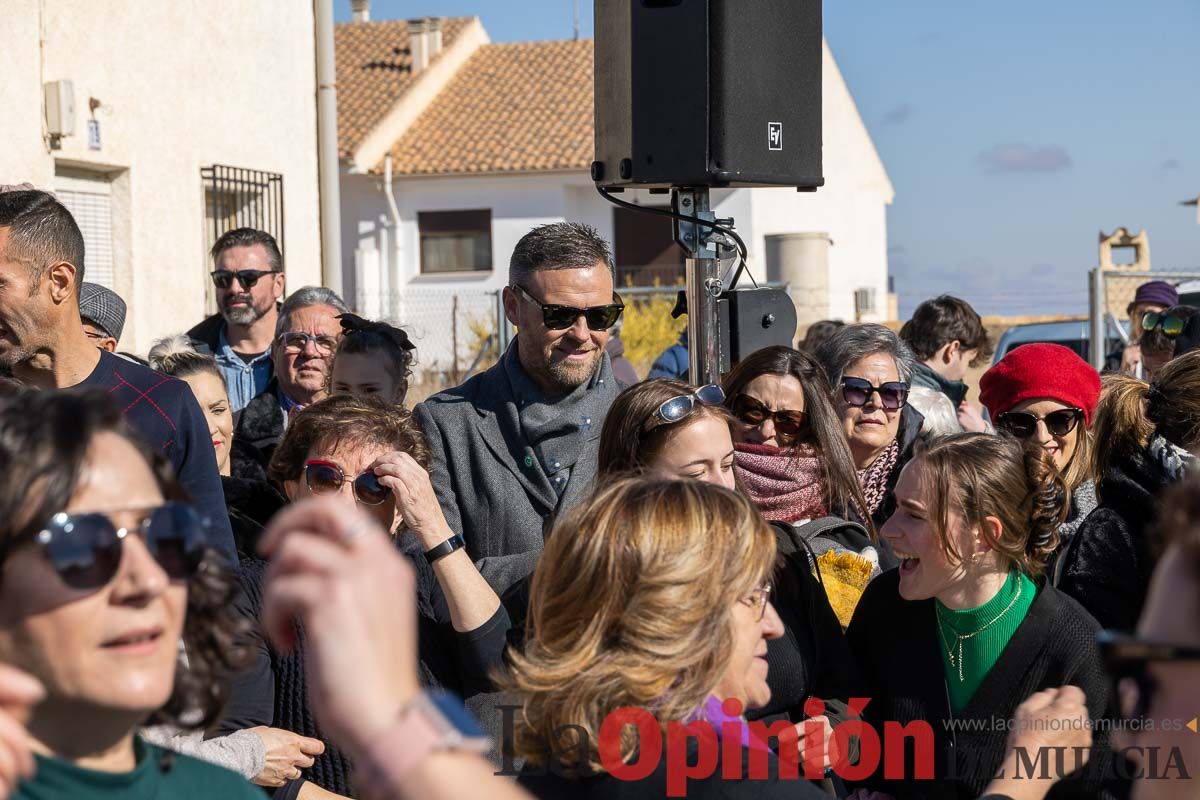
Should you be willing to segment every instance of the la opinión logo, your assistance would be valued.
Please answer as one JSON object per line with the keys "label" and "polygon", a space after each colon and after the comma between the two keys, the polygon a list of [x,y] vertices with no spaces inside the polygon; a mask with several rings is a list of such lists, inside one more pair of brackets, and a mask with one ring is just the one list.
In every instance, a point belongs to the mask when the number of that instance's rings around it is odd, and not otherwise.
{"label": "la opini\u00f3n logo", "polygon": [[[723,702],[722,711],[732,719],[721,724],[720,736],[709,720],[671,721],[664,727],[645,707],[621,707],[607,715],[598,733],[597,748],[603,770],[620,780],[639,781],[650,777],[665,761],[667,796],[686,797],[688,781],[712,779],[720,765],[722,780],[765,780],[772,776],[771,759],[778,759],[774,777],[784,780],[818,780],[827,776],[824,725],[809,719],[799,725],[805,735],[802,749],[797,725],[785,719],[771,723],[740,720],[744,706],[734,698]],[[881,768],[886,779],[933,779],[935,770],[935,744],[933,727],[924,720],[908,723],[884,722],[882,734],[863,720],[850,718],[833,728],[829,746],[829,771],[847,781],[863,781]],[[552,771],[567,755],[576,757],[591,751],[586,730],[569,724],[553,734],[555,741],[570,742],[559,752],[548,753],[547,763]],[[636,757],[627,763],[622,757],[622,734],[631,726],[636,730],[639,742]],[[824,715],[825,703],[816,698],[807,701],[804,710],[808,717]],[[511,736],[513,715],[520,706],[501,706],[507,740]],[[852,697],[848,704],[852,714],[859,717],[870,700]],[[743,726],[749,728],[749,756],[743,765],[742,746]],[[517,775],[511,756],[506,756],[501,774]],[[858,759],[850,762],[851,739],[858,739]],[[905,762],[909,741],[915,758],[910,770]]]}

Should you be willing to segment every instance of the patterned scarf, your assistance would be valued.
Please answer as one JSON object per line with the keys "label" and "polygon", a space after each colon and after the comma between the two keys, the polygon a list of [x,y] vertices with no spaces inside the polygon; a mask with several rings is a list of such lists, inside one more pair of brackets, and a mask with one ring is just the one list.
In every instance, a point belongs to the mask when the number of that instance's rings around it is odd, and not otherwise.
{"label": "patterned scarf", "polygon": [[767,520],[791,523],[801,520],[815,519],[828,515],[824,503],[825,492],[823,464],[815,448],[805,445],[793,448],[779,448],[770,445],[744,443],[735,445],[735,468],[745,490]]}
{"label": "patterned scarf", "polygon": [[1187,450],[1170,442],[1157,432],[1151,438],[1147,449],[1150,462],[1156,465],[1169,482],[1173,483],[1179,481],[1189,473],[1197,470],[1197,457]]}
{"label": "patterned scarf", "polygon": [[887,449],[871,464],[857,473],[868,507],[868,513],[873,514],[882,504],[888,493],[887,482],[898,460],[899,454],[899,445],[897,440],[893,440]]}

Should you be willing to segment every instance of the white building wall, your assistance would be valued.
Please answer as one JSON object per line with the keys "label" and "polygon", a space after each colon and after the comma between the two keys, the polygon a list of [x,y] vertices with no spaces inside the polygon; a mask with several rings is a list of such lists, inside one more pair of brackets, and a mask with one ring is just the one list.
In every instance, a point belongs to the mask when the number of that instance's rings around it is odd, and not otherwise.
{"label": "white building wall", "polygon": [[[321,282],[312,4],[285,0],[208,0],[202,3],[149,3],[132,0],[0,0],[5,36],[0,52],[0,106],[3,110],[3,146],[0,150],[0,183],[31,182],[40,188],[53,188],[56,169],[72,168],[113,180],[115,285],[130,307],[121,348],[142,353],[154,338],[185,329],[203,317],[210,264],[204,255],[204,211],[200,167],[216,163],[283,174],[286,264],[289,288]],[[63,139],[59,150],[51,150],[43,137],[42,83],[62,79],[74,81],[76,124],[74,135]],[[101,129],[101,150],[89,150],[87,140],[88,100],[94,97],[102,103],[95,113]]]}

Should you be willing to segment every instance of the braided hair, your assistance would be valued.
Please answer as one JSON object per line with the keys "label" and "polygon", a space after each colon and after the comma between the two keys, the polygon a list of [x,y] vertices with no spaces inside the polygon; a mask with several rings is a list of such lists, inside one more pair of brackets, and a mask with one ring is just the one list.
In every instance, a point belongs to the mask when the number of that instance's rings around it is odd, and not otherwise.
{"label": "braided hair", "polygon": [[398,404],[402,404],[406,395],[415,355],[415,347],[405,330],[385,322],[368,320],[348,312],[338,316],[342,330],[342,335],[333,360],[343,354],[366,354],[381,353],[386,356],[386,365],[397,387],[396,397],[389,399]]}

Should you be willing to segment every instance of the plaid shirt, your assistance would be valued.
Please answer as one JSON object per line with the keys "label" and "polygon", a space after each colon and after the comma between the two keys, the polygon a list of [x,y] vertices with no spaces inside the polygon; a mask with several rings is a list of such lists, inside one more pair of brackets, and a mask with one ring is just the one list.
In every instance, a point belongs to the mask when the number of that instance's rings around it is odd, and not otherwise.
{"label": "plaid shirt", "polygon": [[106,389],[116,401],[126,421],[148,443],[170,461],[181,484],[192,498],[193,506],[201,518],[209,535],[209,544],[228,558],[231,565],[238,562],[211,435],[202,412],[187,383],[101,350],[101,357],[94,372],[78,386]]}

